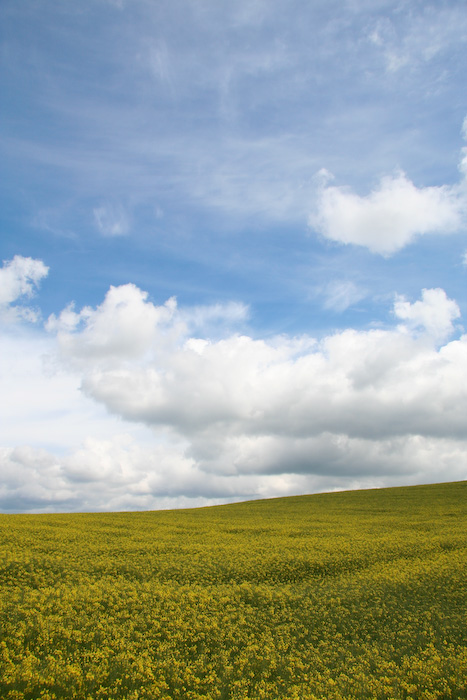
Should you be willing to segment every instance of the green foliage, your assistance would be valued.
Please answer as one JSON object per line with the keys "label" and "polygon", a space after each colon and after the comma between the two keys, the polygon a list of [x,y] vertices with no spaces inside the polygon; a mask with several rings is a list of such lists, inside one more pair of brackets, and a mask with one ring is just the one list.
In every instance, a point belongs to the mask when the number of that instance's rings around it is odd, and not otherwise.
{"label": "green foliage", "polygon": [[0,696],[6,700],[68,699],[85,700],[243,700],[247,698],[282,700],[453,700],[467,697],[467,482],[451,484],[305,496],[190,510],[135,513],[54,515],[0,515]]}

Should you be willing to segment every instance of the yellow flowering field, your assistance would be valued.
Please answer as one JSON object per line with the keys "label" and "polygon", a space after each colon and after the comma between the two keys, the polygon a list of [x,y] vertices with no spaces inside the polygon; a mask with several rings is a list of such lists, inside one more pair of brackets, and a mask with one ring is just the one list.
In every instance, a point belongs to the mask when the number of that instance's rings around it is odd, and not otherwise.
{"label": "yellow flowering field", "polygon": [[365,699],[378,700],[450,700],[467,698],[467,482],[448,484],[302,496],[191,510],[106,514],[39,515],[0,515],[0,697],[6,700],[69,699],[84,700],[124,699],[133,700],[242,700],[246,698],[277,700]]}

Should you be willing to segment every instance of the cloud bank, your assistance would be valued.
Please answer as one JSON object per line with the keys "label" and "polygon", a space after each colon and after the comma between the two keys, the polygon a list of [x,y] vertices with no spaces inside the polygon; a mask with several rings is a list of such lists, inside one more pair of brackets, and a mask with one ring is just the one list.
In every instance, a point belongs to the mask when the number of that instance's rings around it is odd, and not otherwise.
{"label": "cloud bank", "polygon": [[[110,288],[101,304],[76,309],[71,305],[48,318],[42,352],[49,377],[39,381],[26,373],[21,357],[27,357],[28,373],[32,372],[33,354],[23,347],[18,360],[13,340],[2,345],[10,366],[8,376],[27,402],[27,384],[42,396],[43,407],[29,405],[30,412],[50,413],[50,424],[62,429],[57,411],[71,410],[65,422],[80,422],[87,405],[101,408],[99,430],[57,451],[36,437],[28,443],[2,441],[0,503],[2,510],[112,510],[184,506],[334,489],[462,479],[467,475],[465,420],[467,413],[467,336],[461,332],[459,307],[441,288],[423,289],[419,300],[395,296],[391,324],[365,330],[345,329],[319,339],[307,335],[260,338],[244,332],[250,310],[238,303],[179,308],[174,297],[158,306],[134,283]],[[25,287],[45,274],[45,268],[27,262]],[[47,395],[55,393],[58,402],[55,413]],[[41,417],[41,434],[48,419]],[[41,371],[38,357],[34,372]]]}
{"label": "cloud bank", "polygon": [[[7,464],[20,461],[21,469],[32,470],[38,459],[43,466],[42,481],[59,472],[53,497],[101,508],[103,501],[89,495],[98,485],[108,507],[152,507],[156,504],[201,503],[329,488],[463,478],[467,469],[464,417],[467,413],[467,338],[455,326],[460,314],[457,304],[440,289],[426,289],[415,303],[397,296],[393,306],[394,326],[364,331],[345,330],[317,340],[308,336],[259,339],[234,331],[215,341],[201,334],[203,323],[215,310],[179,309],[174,298],[157,307],[135,284],[111,288],[100,306],[75,311],[69,308],[48,320],[48,331],[56,335],[61,362],[80,377],[83,393],[126,424],[146,425],[155,435],[155,446],[138,446],[130,436],[113,440],[92,440],[60,461],[45,452],[7,450],[4,455]],[[226,305],[224,314],[236,323],[245,316]],[[27,490],[33,488],[34,479],[27,478]],[[214,313],[222,315],[222,306],[217,306]],[[189,332],[196,326],[199,336]],[[21,474],[13,466],[10,474]]]}
{"label": "cloud bank", "polygon": [[[269,341],[236,334],[214,341],[186,336],[186,322],[182,321],[173,300],[156,307],[134,286],[111,289],[100,308],[85,311],[82,330],[59,331],[58,338],[63,358],[80,369],[85,393],[105,405],[109,411],[127,420],[141,422],[153,427],[164,426],[191,442],[193,452],[205,467],[204,454],[218,453],[219,439],[245,440],[250,447],[258,439],[275,435],[301,440],[326,433],[358,439],[383,439],[411,435],[463,437],[467,393],[463,387],[467,369],[465,337],[438,347],[438,342],[453,332],[453,321],[460,316],[458,306],[440,289],[424,290],[422,299],[413,303],[397,298],[394,308],[395,315],[401,322],[396,329],[362,331],[346,330],[318,341],[308,337],[295,338],[281,337]],[[118,297],[118,315],[114,311],[114,297]]]}

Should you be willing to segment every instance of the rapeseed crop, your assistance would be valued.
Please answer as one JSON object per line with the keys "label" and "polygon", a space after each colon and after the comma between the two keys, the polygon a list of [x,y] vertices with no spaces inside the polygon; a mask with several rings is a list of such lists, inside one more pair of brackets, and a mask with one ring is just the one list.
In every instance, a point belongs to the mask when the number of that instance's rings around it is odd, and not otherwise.
{"label": "rapeseed crop", "polygon": [[56,515],[0,515],[0,698],[7,700],[174,700],[279,700],[450,700],[467,698],[467,482],[461,483],[304,496],[190,510],[134,513]]}

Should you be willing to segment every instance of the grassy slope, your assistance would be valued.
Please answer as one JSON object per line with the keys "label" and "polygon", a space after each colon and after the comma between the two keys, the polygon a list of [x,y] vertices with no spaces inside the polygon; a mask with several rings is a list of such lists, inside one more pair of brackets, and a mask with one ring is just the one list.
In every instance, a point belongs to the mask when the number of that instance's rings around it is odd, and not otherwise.
{"label": "grassy slope", "polygon": [[467,482],[305,496],[190,510],[137,513],[21,516],[0,515],[0,697],[12,700],[43,698],[153,698],[220,699],[411,698],[430,700],[467,697]]}

